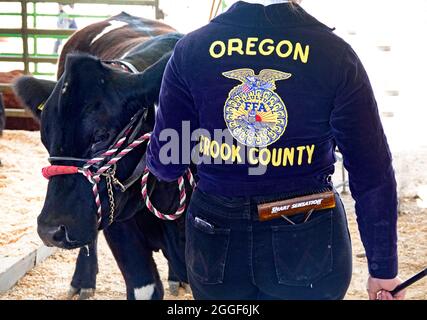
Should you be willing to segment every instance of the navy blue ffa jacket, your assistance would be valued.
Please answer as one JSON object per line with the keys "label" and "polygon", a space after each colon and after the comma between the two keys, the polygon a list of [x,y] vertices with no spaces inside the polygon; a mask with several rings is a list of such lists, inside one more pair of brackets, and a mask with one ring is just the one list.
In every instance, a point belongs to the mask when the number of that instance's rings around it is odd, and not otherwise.
{"label": "navy blue ffa jacket", "polygon": [[[368,258],[370,275],[380,278],[391,278],[397,275],[397,237],[396,233],[397,205],[396,185],[391,156],[369,79],[361,62],[350,46],[299,6],[293,7],[286,3],[267,6],[238,2],[225,13],[219,16],[206,26],[187,35],[178,43],[165,71],[156,118],[156,124],[148,152],[147,163],[152,173],[163,181],[173,181],[183,174],[188,166],[190,133],[199,128],[201,132],[191,146],[205,161],[198,165],[199,188],[205,192],[229,196],[277,194],[309,189],[327,185],[329,176],[334,172],[335,152],[337,145],[344,156],[344,164],[349,173],[351,191],[355,200],[359,227]],[[249,169],[262,166],[266,169],[262,175],[250,174]],[[165,159],[169,153],[175,153],[171,163]],[[174,128],[177,133],[172,135],[163,129]]]}

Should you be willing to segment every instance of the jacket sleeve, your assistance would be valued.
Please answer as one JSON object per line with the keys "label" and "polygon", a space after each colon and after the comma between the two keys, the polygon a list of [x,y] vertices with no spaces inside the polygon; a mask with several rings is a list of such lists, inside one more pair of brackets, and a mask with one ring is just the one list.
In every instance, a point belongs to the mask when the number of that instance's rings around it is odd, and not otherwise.
{"label": "jacket sleeve", "polygon": [[194,130],[198,128],[198,118],[188,84],[184,79],[185,75],[180,71],[185,69],[182,65],[183,55],[182,50],[182,46],[178,43],[173,54],[166,67],[162,82],[159,99],[159,103],[156,114],[155,126],[147,152],[147,165],[149,170],[153,174],[160,180],[169,182],[176,180],[183,174],[190,163],[189,157],[191,148],[195,144],[190,141],[190,135]]}
{"label": "jacket sleeve", "polygon": [[379,115],[377,105],[369,79],[363,66],[356,54],[351,48],[347,48],[343,56],[342,62],[338,69],[337,82],[338,82],[334,105],[331,115],[331,128],[337,144],[344,157],[344,165],[349,173],[350,188],[352,195],[356,202],[356,212],[358,225],[364,247],[367,255],[369,272],[373,277],[385,279],[394,278],[398,271],[397,248],[397,199],[396,184],[391,155]]}

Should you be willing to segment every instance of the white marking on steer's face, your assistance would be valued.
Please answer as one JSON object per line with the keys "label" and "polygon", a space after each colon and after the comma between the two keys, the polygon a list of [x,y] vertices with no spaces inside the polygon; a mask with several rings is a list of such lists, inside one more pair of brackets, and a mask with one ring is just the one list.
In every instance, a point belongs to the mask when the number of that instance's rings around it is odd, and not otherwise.
{"label": "white marking on steer's face", "polygon": [[111,25],[103,29],[101,33],[96,36],[91,42],[91,45],[106,34],[116,29],[118,29],[127,25],[127,23],[125,22],[113,20],[108,22]]}
{"label": "white marking on steer's face", "polygon": [[135,288],[134,291],[135,299],[138,300],[149,300],[151,299],[154,292],[155,286],[155,284],[150,284],[139,288]]}

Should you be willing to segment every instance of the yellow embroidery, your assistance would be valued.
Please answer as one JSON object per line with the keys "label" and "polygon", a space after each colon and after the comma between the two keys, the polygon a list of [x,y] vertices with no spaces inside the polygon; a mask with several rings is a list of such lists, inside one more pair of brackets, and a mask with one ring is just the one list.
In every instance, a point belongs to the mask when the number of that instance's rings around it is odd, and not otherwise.
{"label": "yellow embroidery", "polygon": [[202,135],[200,139],[199,150],[200,154],[215,159],[220,159],[223,161],[231,161],[237,164],[244,163],[246,158],[249,165],[256,165],[260,164],[265,166],[272,165],[275,167],[291,167],[296,166],[311,165],[315,149],[315,144],[281,148],[274,148],[270,149],[266,148],[250,148],[246,150],[241,148],[240,146],[230,145],[226,143],[220,143]]}
{"label": "yellow embroidery", "polygon": [[224,57],[225,55],[230,56],[236,55],[245,56],[243,55],[251,56],[255,56],[259,54],[263,56],[269,56],[275,54],[280,58],[284,58],[284,59],[292,57],[296,61],[300,61],[305,64],[308,62],[310,51],[310,46],[308,45],[303,46],[300,42],[293,43],[289,40],[281,40],[276,42],[272,39],[260,39],[256,37],[249,37],[245,39],[233,38],[224,42],[219,40],[212,42],[209,51],[211,58],[218,59]]}

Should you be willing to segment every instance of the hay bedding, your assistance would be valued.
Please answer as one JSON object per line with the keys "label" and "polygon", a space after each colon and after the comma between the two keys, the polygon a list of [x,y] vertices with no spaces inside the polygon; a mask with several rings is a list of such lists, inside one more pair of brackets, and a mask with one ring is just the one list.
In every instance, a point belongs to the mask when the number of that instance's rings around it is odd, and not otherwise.
{"label": "hay bedding", "polygon": [[[46,162],[46,153],[40,144],[38,133],[6,131],[0,142],[0,153],[4,164],[0,169],[0,255],[15,255],[35,247],[40,243],[35,231],[36,217],[40,211],[45,193],[46,183],[40,175],[40,169]],[[7,293],[0,295],[0,299],[67,299],[66,294],[74,267],[77,251],[58,250],[55,254],[30,272],[13,288]],[[427,209],[418,208],[416,197],[401,198],[401,214],[399,218],[399,239],[400,271],[402,278],[406,279],[427,266]],[[100,271],[95,299],[125,299],[125,287],[123,279],[111,253],[103,237],[101,235],[99,245]],[[346,299],[366,299],[365,284],[367,276],[366,260],[357,229],[354,212],[354,202],[348,194],[342,197],[347,210],[353,245],[353,278]],[[427,299],[427,279],[408,289],[407,299]],[[160,253],[156,253],[155,257],[161,277],[166,287],[167,263]],[[192,299],[191,296],[181,289],[178,299]],[[165,287],[165,299],[177,299],[171,296]]]}
{"label": "hay bedding", "polygon": [[40,168],[46,164],[47,154],[40,142],[39,132],[12,131],[5,131],[3,135],[0,139],[0,158],[2,162],[0,169],[0,258],[20,256],[33,250],[39,246],[41,242],[36,232],[36,218],[42,207],[44,197],[47,183],[40,173]]}

